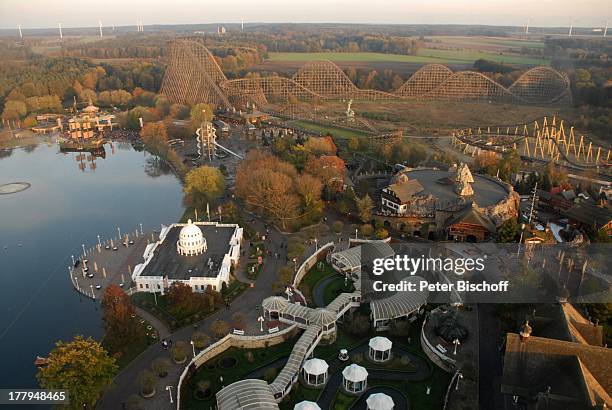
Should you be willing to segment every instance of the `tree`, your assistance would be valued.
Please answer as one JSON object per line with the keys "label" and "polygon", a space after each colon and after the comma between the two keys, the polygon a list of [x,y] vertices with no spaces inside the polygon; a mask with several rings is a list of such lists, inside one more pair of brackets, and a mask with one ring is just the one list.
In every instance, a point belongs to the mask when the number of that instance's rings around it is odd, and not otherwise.
{"label": "tree", "polygon": [[334,232],[338,233],[338,234],[342,232],[343,227],[343,223],[340,221],[335,221],[333,224],[333,228]]}
{"label": "tree", "polygon": [[113,349],[122,349],[135,340],[143,336],[142,327],[139,325],[135,316],[135,310],[128,295],[117,285],[110,285],[105,289],[101,304],[103,320],[105,331],[105,343]]}
{"label": "tree", "polygon": [[210,327],[213,334],[214,335],[218,338],[222,338],[228,334],[230,330],[230,328],[229,324],[223,321],[219,320],[215,320],[211,325]]}
{"label": "tree", "polygon": [[20,118],[25,116],[27,112],[27,108],[26,103],[22,101],[13,100],[9,100],[5,102],[4,109],[2,114],[2,118],[8,120],[16,120]]}
{"label": "tree", "polygon": [[356,204],[358,212],[359,217],[363,223],[367,223],[371,220],[372,214],[372,208],[374,207],[374,203],[367,193],[364,197],[360,198],[356,198]]}
{"label": "tree", "polygon": [[375,235],[377,239],[384,239],[388,237],[389,235],[388,230],[384,228],[380,228],[376,230]]}
{"label": "tree", "polygon": [[165,152],[167,148],[167,140],[168,142],[167,130],[165,126],[162,122],[152,122],[150,123],[145,123],[144,126],[140,132],[140,135],[143,142],[152,152],[157,153]]}
{"label": "tree", "polygon": [[498,230],[497,235],[497,241],[501,243],[506,243],[517,242],[520,232],[520,227],[516,220],[517,219],[512,218],[507,220],[502,224]]}
{"label": "tree", "polygon": [[110,357],[101,345],[90,337],[86,339],[78,334],[72,342],[57,342],[55,347],[50,353],[47,365],[39,369],[37,378],[41,386],[46,389],[64,389],[70,391],[70,403],[66,408],[73,409],[82,409],[84,403],[89,408],[93,408],[102,391],[110,385],[117,370],[114,358]]}
{"label": "tree", "polygon": [[510,181],[512,174],[514,174],[520,169],[521,165],[521,160],[519,155],[516,150],[509,150],[504,153],[500,162],[499,163],[499,178],[507,182]]}
{"label": "tree", "polygon": [[207,203],[211,202],[219,198],[223,193],[225,189],[225,177],[218,168],[209,166],[202,166],[188,172],[185,178],[184,191],[186,196],[185,198],[188,204],[195,208],[203,209]]}
{"label": "tree", "polygon": [[198,349],[202,349],[207,346],[210,342],[210,337],[206,334],[200,331],[195,331],[192,336],[192,339],[196,348]]}
{"label": "tree", "polygon": [[167,375],[171,365],[170,361],[166,358],[164,357],[159,357],[155,359],[154,359],[151,365],[152,369],[157,375],[159,377],[164,377]]}
{"label": "tree", "polygon": [[304,148],[311,153],[317,156],[321,155],[325,155],[336,156],[337,148],[330,136],[326,137],[312,137],[307,140],[304,145]]}
{"label": "tree", "polygon": [[214,107],[208,104],[202,103],[193,105],[190,112],[190,118],[192,125],[196,128],[200,126],[203,121],[211,122],[214,116]]}
{"label": "tree", "polygon": [[324,155],[318,158],[311,156],[306,163],[305,167],[305,171],[320,178],[323,183],[328,187],[337,186],[341,187],[344,181],[346,169],[344,161],[340,158],[334,155]]}
{"label": "tree", "polygon": [[205,297],[202,294],[193,292],[192,288],[188,285],[181,282],[173,282],[167,292],[167,298],[169,306],[169,311],[178,318],[182,318],[187,317],[201,310],[203,310],[206,305]]}
{"label": "tree", "polygon": [[371,237],[372,233],[373,233],[374,229],[371,224],[365,224],[360,227],[360,231],[361,235],[365,238],[367,238]]}
{"label": "tree", "polygon": [[351,151],[355,151],[359,150],[359,146],[360,147],[358,139],[355,137],[350,137],[348,143],[348,147]]}
{"label": "tree", "polygon": [[142,369],[139,373],[137,377],[137,383],[140,388],[140,391],[143,396],[150,396],[155,394],[155,388],[156,382],[155,375],[151,371],[147,369]]}
{"label": "tree", "polygon": [[184,341],[177,341],[173,346],[171,349],[171,353],[172,357],[175,362],[180,363],[186,360],[188,352],[187,345]]}

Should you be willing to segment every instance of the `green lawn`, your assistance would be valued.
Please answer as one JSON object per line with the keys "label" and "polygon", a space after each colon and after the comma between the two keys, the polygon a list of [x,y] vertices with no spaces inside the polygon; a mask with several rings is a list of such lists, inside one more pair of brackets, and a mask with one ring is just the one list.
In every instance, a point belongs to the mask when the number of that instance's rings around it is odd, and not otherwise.
{"label": "green lawn", "polygon": [[295,121],[290,121],[289,124],[306,130],[322,134],[323,135],[330,134],[336,137],[344,138],[357,137],[365,137],[370,135],[363,132],[329,126],[322,125],[316,124],[308,121],[300,120]]}
{"label": "green lawn", "polygon": [[349,53],[337,52],[303,53],[296,52],[280,53],[269,53],[269,60],[281,62],[303,62],[321,60],[329,60],[335,62],[394,62],[417,63],[427,64],[431,63],[454,64],[470,64],[479,59],[485,59],[493,61],[513,64],[528,65],[548,65],[550,60],[527,56],[523,56],[515,54],[503,54],[472,50],[440,50],[423,48],[418,51],[417,55],[404,55],[366,52]]}
{"label": "green lawn", "polygon": [[332,281],[328,283],[324,290],[323,295],[325,306],[329,305],[339,294],[344,293],[352,293],[355,289],[351,280],[345,286],[345,279],[341,275],[337,275]]}
{"label": "green lawn", "polygon": [[331,266],[327,263],[323,261],[323,268],[321,271],[318,267],[318,264],[309,270],[302,280],[298,288],[301,291],[307,296],[308,301],[309,305],[312,305],[312,292],[315,288],[316,284],[328,276],[335,275],[336,273]]}
{"label": "green lawn", "polygon": [[[231,348],[210,360],[199,367],[194,375],[188,379],[183,388],[182,400],[183,404],[182,408],[195,409],[207,409],[215,404],[215,393],[219,391],[222,387],[243,379],[249,374],[272,363],[278,359],[284,357],[288,357],[297,338],[297,337],[281,344],[265,348],[257,349],[243,349]],[[211,389],[212,393],[207,400],[199,400],[194,394],[199,380],[208,380],[211,384]],[[223,366],[224,360],[235,360],[235,365],[228,368]],[[220,377],[224,380],[221,382]]]}

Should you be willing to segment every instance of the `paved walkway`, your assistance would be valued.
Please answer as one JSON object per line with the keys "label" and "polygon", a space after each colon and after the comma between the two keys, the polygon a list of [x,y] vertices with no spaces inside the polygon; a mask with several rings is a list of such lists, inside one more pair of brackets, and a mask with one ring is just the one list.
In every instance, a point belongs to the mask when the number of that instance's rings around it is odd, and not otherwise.
{"label": "paved walkway", "polygon": [[[215,320],[231,321],[232,315],[239,313],[243,315],[246,324],[245,331],[251,334],[260,334],[259,325],[256,319],[260,314],[260,310],[253,307],[260,306],[263,299],[273,294],[272,285],[276,280],[278,270],[285,264],[286,256],[286,241],[285,236],[271,229],[270,234],[271,242],[266,245],[273,252],[278,252],[282,255],[277,259],[273,257],[268,257],[265,263],[264,268],[257,279],[253,288],[246,289],[243,294],[226,309],[219,310],[198,323],[196,328],[211,335],[210,326]],[[131,395],[138,394],[138,387],[135,382],[140,372],[144,369],[148,369],[155,358],[160,357],[169,357],[169,351],[162,349],[160,341],[150,347],[135,359],[117,375],[112,386],[105,393],[97,405],[96,409],[104,409],[115,410],[121,407]],[[166,377],[157,381],[157,394],[152,398],[145,400],[147,410],[166,409],[175,409],[177,404],[170,404],[169,395],[164,388],[169,385],[173,387],[172,394],[176,400],[176,388],[179,377],[184,368],[185,364],[173,365]],[[190,326],[181,329],[168,336],[174,342],[182,340],[189,344],[196,326]],[[260,232],[265,232],[264,223],[255,219],[254,228]]]}

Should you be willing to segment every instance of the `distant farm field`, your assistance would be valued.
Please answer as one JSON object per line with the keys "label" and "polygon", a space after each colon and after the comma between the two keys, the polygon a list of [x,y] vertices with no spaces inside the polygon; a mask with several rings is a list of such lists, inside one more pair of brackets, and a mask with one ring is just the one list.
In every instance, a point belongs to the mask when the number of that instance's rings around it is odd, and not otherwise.
{"label": "distant farm field", "polygon": [[479,59],[485,59],[498,62],[513,64],[534,66],[537,65],[548,65],[550,60],[540,58],[510,54],[489,53],[472,50],[442,50],[427,48],[420,49],[417,55],[405,55],[362,52],[353,53],[331,52],[309,53],[269,53],[269,61],[276,62],[303,62],[321,60],[328,60],[336,62],[395,62],[429,64],[430,63],[453,64],[470,64]]}

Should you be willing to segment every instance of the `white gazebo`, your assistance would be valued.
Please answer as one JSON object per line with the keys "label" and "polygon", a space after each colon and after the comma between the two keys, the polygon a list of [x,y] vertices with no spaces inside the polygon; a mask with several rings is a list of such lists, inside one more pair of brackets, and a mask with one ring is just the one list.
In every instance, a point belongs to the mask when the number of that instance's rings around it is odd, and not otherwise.
{"label": "white gazebo", "polygon": [[394,410],[394,403],[393,399],[389,396],[383,393],[374,393],[369,396],[366,401],[367,407],[368,410]]}
{"label": "white gazebo", "polygon": [[272,296],[267,298],[262,301],[262,307],[264,311],[264,314],[267,313],[270,319],[278,319],[281,312],[287,308],[289,304],[286,299],[280,296]]}
{"label": "white gazebo", "polygon": [[391,357],[392,342],[386,337],[377,336],[369,340],[369,356],[371,360],[378,362],[384,362],[390,359]]}
{"label": "white gazebo", "polygon": [[368,374],[367,370],[363,367],[356,364],[352,364],[344,368],[342,372],[343,378],[343,385],[346,391],[350,393],[358,393],[362,392],[366,389],[367,385],[367,380]]}
{"label": "white gazebo", "polygon": [[304,379],[308,385],[315,386],[320,386],[325,384],[327,380],[329,367],[325,360],[314,358],[306,361],[303,367],[303,375]]}
{"label": "white gazebo", "polygon": [[303,401],[298,403],[294,406],[294,410],[321,410],[317,403],[310,401]]}

